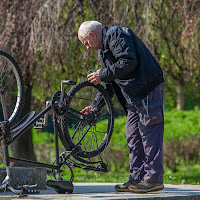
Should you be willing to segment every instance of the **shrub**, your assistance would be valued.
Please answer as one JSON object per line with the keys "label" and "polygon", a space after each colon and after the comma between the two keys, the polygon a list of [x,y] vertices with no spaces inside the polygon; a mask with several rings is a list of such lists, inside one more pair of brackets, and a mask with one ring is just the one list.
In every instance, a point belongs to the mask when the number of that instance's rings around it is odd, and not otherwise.
{"label": "shrub", "polygon": [[[174,110],[165,112],[165,119],[164,142],[164,157],[165,165],[171,169],[172,171],[176,171],[178,166],[181,164],[199,163],[198,162],[200,159],[200,153],[199,149],[200,145],[200,109],[196,108],[195,110],[186,111],[182,111]],[[115,119],[115,126],[113,135],[111,141],[107,150],[107,155],[109,155],[109,159],[106,160],[109,162],[115,163],[115,167],[112,168],[112,171],[122,167],[122,163],[127,170],[129,165],[128,156],[128,149],[126,143],[125,126],[126,120],[126,116]],[[115,154],[121,155],[121,159],[119,156],[111,156]],[[119,157],[118,161],[115,160]]]}
{"label": "shrub", "polygon": [[[182,164],[198,163],[200,159],[200,153],[199,149],[200,145],[200,109],[196,108],[195,110],[187,111],[180,111],[174,110],[165,112],[165,120],[164,143],[164,157],[165,165],[173,171],[176,171],[178,166]],[[125,126],[126,122],[126,116],[121,116],[115,120],[115,126],[113,134],[110,142],[106,150],[105,159],[109,166],[109,170],[114,171],[127,171],[129,168],[129,157],[128,159],[129,151],[126,142]],[[38,135],[34,130],[34,143],[36,151],[37,157],[45,161],[52,161],[52,159],[55,159],[54,152],[53,138],[53,134],[47,133],[45,132]]]}

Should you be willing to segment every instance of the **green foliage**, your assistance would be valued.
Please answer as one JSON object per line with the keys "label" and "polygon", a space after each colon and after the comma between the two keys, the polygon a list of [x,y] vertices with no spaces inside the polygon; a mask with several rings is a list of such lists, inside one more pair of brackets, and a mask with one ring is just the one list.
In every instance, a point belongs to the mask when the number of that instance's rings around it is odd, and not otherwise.
{"label": "green foliage", "polygon": [[200,117],[199,119],[200,113],[200,109],[198,108],[194,109],[196,110],[184,111],[179,111],[174,109],[174,110],[167,112],[165,112],[165,126],[164,139],[165,141],[170,140],[179,140],[183,142],[189,137],[199,135],[200,133]]}
{"label": "green foliage", "polygon": [[[87,71],[91,68],[100,69],[97,52],[87,51],[78,39],[76,34],[81,23],[86,20],[98,20],[104,24],[110,26],[116,25],[128,27],[133,30],[138,37],[145,43],[155,57],[163,69],[166,82],[166,96],[165,94],[166,109],[171,109],[176,107],[176,101],[177,97],[176,90],[176,86],[181,80],[185,86],[185,109],[193,109],[200,101],[198,84],[199,70],[198,64],[199,56],[198,43],[200,35],[199,32],[199,23],[195,23],[198,18],[198,12],[196,0],[192,3],[188,1],[185,5],[180,1],[165,1],[157,0],[153,2],[149,1],[137,2],[117,0],[112,3],[112,1],[94,1],[86,0],[80,3],[79,1],[63,1],[62,6],[54,7],[58,9],[55,15],[51,15],[50,19],[56,27],[62,24],[66,24],[58,29],[54,27],[56,31],[50,38],[54,37],[52,45],[54,44],[51,49],[52,54],[48,55],[45,50],[44,41],[40,41],[38,45],[41,47],[37,49],[35,69],[33,76],[33,100],[35,109],[44,105],[45,100],[50,100],[55,91],[60,90],[60,81],[63,79],[70,79],[76,81],[86,79]],[[44,18],[41,23],[41,32],[51,33],[51,26]],[[186,19],[185,11],[188,14]],[[44,17],[46,12],[44,11]],[[189,87],[186,87],[189,83]]]}
{"label": "green foliage", "polygon": [[[42,132],[36,129],[32,129],[33,137],[33,142],[37,159],[38,161],[47,163],[51,163],[55,162],[55,151],[54,138],[54,134],[52,133],[46,132]],[[60,152],[62,152],[64,151],[64,147],[62,146],[60,141],[59,140]]]}
{"label": "green foliage", "polygon": [[185,87],[185,107],[184,105],[185,110],[190,110],[195,108],[196,107],[200,107],[200,86],[197,85],[193,86],[195,85],[191,83],[189,84]]}
{"label": "green foliage", "polygon": [[[180,111],[175,109],[170,111],[166,111],[165,114],[165,121],[164,140],[166,142],[172,140],[179,140],[183,142],[189,137],[200,135],[200,110],[197,106],[195,110],[185,111]],[[113,144],[109,147],[112,149],[119,149],[119,145],[121,147],[126,144],[125,126],[126,122],[126,116],[118,117],[115,121],[115,127],[111,142]]]}
{"label": "green foliage", "polygon": [[126,117],[122,116],[120,116],[115,120],[114,131],[112,137],[112,139],[109,145],[109,148],[114,150],[118,150],[123,146],[124,146],[125,143],[126,145],[126,136],[125,129],[126,121]]}
{"label": "green foliage", "polygon": [[174,110],[165,113],[165,122],[164,145],[165,165],[175,172],[179,170],[180,169],[178,169],[180,165],[188,165],[196,163],[198,163],[200,156],[198,147],[200,146],[200,109],[196,108],[195,110],[185,111],[180,111]]}
{"label": "green foliage", "polygon": [[167,183],[174,184],[200,184],[200,179],[199,181],[200,173],[200,165],[196,164],[192,164],[194,165],[182,165],[178,168],[177,172],[174,172],[168,168],[165,168],[164,183],[167,184]]}

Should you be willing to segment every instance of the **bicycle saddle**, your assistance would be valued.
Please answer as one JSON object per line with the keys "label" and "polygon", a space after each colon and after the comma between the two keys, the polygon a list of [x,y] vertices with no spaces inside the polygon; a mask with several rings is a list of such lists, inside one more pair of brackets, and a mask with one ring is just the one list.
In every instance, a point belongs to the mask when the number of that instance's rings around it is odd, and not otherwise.
{"label": "bicycle saddle", "polygon": [[16,132],[16,131],[20,129],[29,122],[32,117],[34,116],[35,112],[36,111],[32,111],[26,115],[18,124],[11,128],[10,133]]}
{"label": "bicycle saddle", "polygon": [[67,181],[59,180],[61,181],[51,180],[47,180],[46,183],[47,186],[54,188],[55,191],[60,194],[66,194],[64,193],[72,194],[74,189],[73,183],[71,181]]}

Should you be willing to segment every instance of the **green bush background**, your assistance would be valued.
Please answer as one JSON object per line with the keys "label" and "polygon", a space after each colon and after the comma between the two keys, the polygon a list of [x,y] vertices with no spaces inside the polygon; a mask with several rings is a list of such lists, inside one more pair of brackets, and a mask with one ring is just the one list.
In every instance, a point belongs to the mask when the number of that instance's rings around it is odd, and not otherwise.
{"label": "green bush background", "polygon": [[[164,144],[164,156],[165,172],[164,179],[165,183],[200,184],[200,153],[199,149],[200,145],[200,108],[195,108],[194,110],[186,111],[181,111],[173,110],[165,112],[165,121]],[[126,116],[121,116],[115,119],[115,125],[113,134],[110,142],[106,150],[104,159],[106,163],[108,163],[109,172],[104,174],[100,172],[86,171],[82,169],[74,169],[75,177],[75,181],[83,181],[118,182],[122,182],[127,181],[129,174],[129,161],[128,157],[129,151],[126,142],[125,128],[126,120]],[[36,152],[38,160],[53,163],[55,158],[54,151],[53,134],[45,132],[39,133],[34,129],[33,138]],[[69,172],[66,170],[64,179],[68,179],[70,177]]]}

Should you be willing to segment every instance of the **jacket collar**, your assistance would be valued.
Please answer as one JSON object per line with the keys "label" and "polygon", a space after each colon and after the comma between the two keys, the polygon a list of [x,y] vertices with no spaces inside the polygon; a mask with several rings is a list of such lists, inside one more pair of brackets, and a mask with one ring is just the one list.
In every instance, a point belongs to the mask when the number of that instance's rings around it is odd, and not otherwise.
{"label": "jacket collar", "polygon": [[103,47],[106,36],[106,35],[108,28],[106,25],[102,25],[102,33],[101,46],[101,50],[105,49]]}

